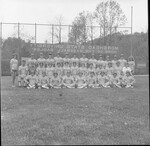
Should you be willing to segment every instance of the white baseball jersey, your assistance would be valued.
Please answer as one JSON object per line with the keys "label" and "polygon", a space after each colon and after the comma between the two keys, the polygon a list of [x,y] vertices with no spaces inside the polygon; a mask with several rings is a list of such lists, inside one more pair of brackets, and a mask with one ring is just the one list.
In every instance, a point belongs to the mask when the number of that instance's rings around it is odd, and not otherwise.
{"label": "white baseball jersey", "polygon": [[32,67],[33,67],[37,64],[37,60],[35,59],[30,58],[27,60],[27,64],[29,68]]}
{"label": "white baseball jersey", "polygon": [[13,58],[10,60],[10,64],[11,70],[17,70],[18,68],[18,60]]}
{"label": "white baseball jersey", "polygon": [[19,66],[18,70],[20,75],[22,76],[26,76],[28,72],[28,68],[25,64],[25,66],[20,65],[22,66]]}

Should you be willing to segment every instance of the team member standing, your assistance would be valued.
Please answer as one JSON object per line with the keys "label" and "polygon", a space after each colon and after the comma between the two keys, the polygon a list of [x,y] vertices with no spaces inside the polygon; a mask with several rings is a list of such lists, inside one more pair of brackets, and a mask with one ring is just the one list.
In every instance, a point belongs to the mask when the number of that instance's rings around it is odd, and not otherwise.
{"label": "team member standing", "polygon": [[106,56],[105,64],[105,68],[109,67],[108,66],[108,63],[111,62],[109,55]]}
{"label": "team member standing", "polygon": [[26,64],[25,60],[22,60],[22,63],[20,67],[19,65],[18,72],[18,86],[21,87],[25,87],[26,86],[25,83],[25,79],[28,74],[28,68]]}
{"label": "team member standing", "polygon": [[73,64],[76,64],[77,67],[79,64],[79,60],[76,55],[75,53],[73,56],[73,58],[71,58],[71,63],[73,67]]}
{"label": "team member standing", "polygon": [[96,66],[97,59],[96,61],[94,54],[94,53],[93,53],[91,58],[89,59],[88,60],[88,64],[91,64],[92,62],[94,69]]}
{"label": "team member standing", "polygon": [[104,62],[103,58],[101,54],[99,57],[99,60],[97,62],[98,65],[102,66],[103,69],[105,66],[105,60]]}
{"label": "team member standing", "polygon": [[34,55],[35,54],[31,53],[31,59],[30,57],[27,61],[28,70],[29,72],[33,71],[33,73],[36,69],[37,65],[37,61],[34,57]]}
{"label": "team member standing", "polygon": [[59,62],[62,67],[63,59],[62,57],[61,57],[59,52],[58,52],[56,57],[54,57],[55,63],[56,68],[57,66],[57,65]]}
{"label": "team member standing", "polygon": [[121,68],[123,68],[124,67],[126,62],[128,62],[124,59],[124,55],[122,54],[121,53],[121,58],[119,59]]}
{"label": "team member standing", "polygon": [[15,87],[15,81],[17,73],[18,68],[18,64],[17,55],[15,54],[13,54],[13,57],[10,61],[10,67],[12,79],[12,87]]}
{"label": "team member standing", "polygon": [[118,61],[117,60],[116,65],[114,69],[114,70],[118,72],[116,73],[120,75],[122,71],[122,68],[120,64],[120,61]]}
{"label": "team member standing", "polygon": [[118,56],[114,55],[114,59],[112,61],[112,65],[114,69],[116,67],[117,57]]}
{"label": "team member standing", "polygon": [[46,58],[46,63],[47,67],[48,67],[50,63],[52,67],[53,64],[54,66],[54,60],[51,53],[49,53],[49,55],[47,59]]}
{"label": "team member standing", "polygon": [[80,63],[80,67],[81,66],[84,64],[85,67],[87,67],[88,59],[86,57],[85,53],[83,53],[81,58],[79,59]]}
{"label": "team member standing", "polygon": [[70,61],[71,61],[68,55],[68,53],[66,53],[64,58],[63,59],[63,67],[66,63],[69,64],[70,67],[71,63]]}
{"label": "team member standing", "polygon": [[43,58],[43,53],[40,53],[40,56],[37,60],[38,67],[40,64],[44,64],[43,65],[45,68],[46,61],[44,57]]}
{"label": "team member standing", "polygon": [[135,61],[133,56],[130,56],[128,59],[129,66],[131,69],[132,74],[134,74],[135,66]]}

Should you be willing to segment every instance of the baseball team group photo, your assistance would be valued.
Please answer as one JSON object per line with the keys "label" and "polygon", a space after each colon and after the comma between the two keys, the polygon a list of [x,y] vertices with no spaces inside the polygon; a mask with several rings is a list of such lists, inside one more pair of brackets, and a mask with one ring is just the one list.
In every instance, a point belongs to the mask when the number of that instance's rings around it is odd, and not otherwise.
{"label": "baseball team group photo", "polygon": [[27,0],[25,1],[13,0],[0,1],[0,47],[1,61],[0,65],[1,69],[1,135],[2,145],[150,145],[149,120],[149,77],[148,16],[148,0],[127,1],[121,0],[88,0],[84,1],[66,0],[54,0],[50,1],[46,0],[41,1]]}

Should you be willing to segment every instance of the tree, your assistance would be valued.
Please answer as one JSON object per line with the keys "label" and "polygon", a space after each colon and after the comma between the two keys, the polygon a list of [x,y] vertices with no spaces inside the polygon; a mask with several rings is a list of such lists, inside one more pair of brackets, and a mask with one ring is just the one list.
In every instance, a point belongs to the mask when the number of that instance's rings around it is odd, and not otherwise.
{"label": "tree", "polygon": [[25,27],[24,26],[26,25],[21,24],[18,24],[14,25],[14,31],[11,36],[12,37],[16,38],[15,37],[17,38],[18,37],[24,40],[35,40],[35,35],[34,37],[29,34],[27,33],[29,32],[25,32]]}
{"label": "tree", "polygon": [[53,38],[55,37],[57,42],[60,44],[62,40],[61,41],[62,36],[61,35],[62,29],[62,25],[64,21],[64,19],[62,15],[57,16],[55,17],[55,21],[56,25],[52,25],[52,31],[51,29],[50,34],[52,37],[52,44],[53,42]]}
{"label": "tree", "polygon": [[[111,36],[112,33],[115,32],[115,28],[116,28],[123,25],[127,22],[127,19],[122,10],[120,7],[119,3],[115,2],[117,1],[110,0],[109,1],[103,2],[102,2],[99,4],[97,6],[94,14],[96,19],[98,23],[102,29],[103,37],[105,38],[106,35],[110,34],[110,36]],[[111,43],[111,37],[110,37],[109,44]],[[105,40],[104,39],[104,44],[106,44]]]}
{"label": "tree", "polygon": [[72,43],[82,44],[86,42],[88,38],[87,35],[87,26],[86,28],[87,22],[87,14],[84,10],[83,12],[80,12],[79,14],[74,20],[72,24],[72,26],[71,30],[69,34],[69,42]]}
{"label": "tree", "polygon": [[87,11],[86,17],[87,21],[87,25],[89,25],[87,28],[87,36],[89,37],[89,41],[90,39],[93,47],[93,42],[95,31],[94,26],[93,26],[95,22],[94,16],[93,13],[91,13]]}

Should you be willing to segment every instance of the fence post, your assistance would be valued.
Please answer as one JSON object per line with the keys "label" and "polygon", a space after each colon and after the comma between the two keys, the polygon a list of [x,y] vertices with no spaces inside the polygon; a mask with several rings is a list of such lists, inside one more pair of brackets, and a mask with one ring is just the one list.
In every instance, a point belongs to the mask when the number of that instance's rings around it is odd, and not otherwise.
{"label": "fence post", "polygon": [[37,29],[36,22],[35,24],[35,45],[36,43],[36,33]]}
{"label": "fence post", "polygon": [[70,30],[70,25],[68,25],[68,42],[69,42]]}
{"label": "fence post", "polygon": [[100,28],[100,36],[99,43],[99,47],[101,45],[100,41],[101,37],[101,26]]}
{"label": "fence post", "polygon": [[92,47],[93,49],[93,26],[91,24],[91,37]]}
{"label": "fence post", "polygon": [[132,41],[133,43],[132,36],[132,22],[133,24],[132,19],[133,11],[133,7],[131,7],[131,50],[130,55],[133,56],[133,50]]}
{"label": "fence post", "polygon": [[20,66],[21,61],[20,50],[20,40],[21,42],[20,37],[20,23],[18,23],[18,61]]}
{"label": "fence post", "polygon": [[[2,21],[1,24],[1,28],[0,41],[0,57],[1,55],[2,43]],[[2,73],[1,69],[0,70],[0,75],[2,75]],[[1,62],[2,60],[0,62],[0,68],[1,68]]]}
{"label": "fence post", "polygon": [[61,44],[61,25],[60,23],[59,30],[59,44]]}
{"label": "fence post", "polygon": [[0,49],[2,46],[2,21],[1,23],[1,28],[0,32],[1,30],[0,37]]}
{"label": "fence post", "polygon": [[53,43],[53,39],[54,27],[52,23],[52,25],[52,45]]}

